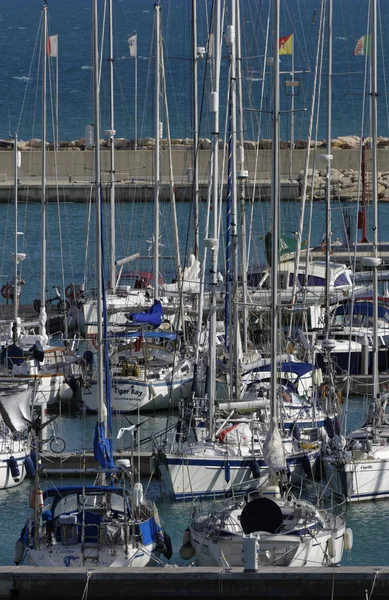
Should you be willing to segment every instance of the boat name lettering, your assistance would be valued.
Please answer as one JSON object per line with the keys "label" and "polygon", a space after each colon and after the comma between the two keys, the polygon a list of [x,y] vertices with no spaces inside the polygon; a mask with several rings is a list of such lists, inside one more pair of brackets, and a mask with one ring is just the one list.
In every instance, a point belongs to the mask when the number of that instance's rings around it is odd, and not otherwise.
{"label": "boat name lettering", "polygon": [[133,396],[141,397],[144,391],[136,389],[134,386],[129,387],[131,388],[126,388],[126,389],[115,386],[114,391],[114,392],[120,396],[129,394]]}
{"label": "boat name lettering", "polygon": [[362,465],[361,468],[361,470],[366,470],[374,468],[371,466],[373,465]]}

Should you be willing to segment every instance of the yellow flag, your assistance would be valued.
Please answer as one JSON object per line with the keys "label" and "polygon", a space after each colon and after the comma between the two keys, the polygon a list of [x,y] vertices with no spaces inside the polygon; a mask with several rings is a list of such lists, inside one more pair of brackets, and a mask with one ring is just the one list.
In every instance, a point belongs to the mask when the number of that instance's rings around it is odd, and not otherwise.
{"label": "yellow flag", "polygon": [[289,34],[291,35],[285,37],[281,37],[279,40],[279,54],[282,55],[292,55],[293,53],[293,34]]}

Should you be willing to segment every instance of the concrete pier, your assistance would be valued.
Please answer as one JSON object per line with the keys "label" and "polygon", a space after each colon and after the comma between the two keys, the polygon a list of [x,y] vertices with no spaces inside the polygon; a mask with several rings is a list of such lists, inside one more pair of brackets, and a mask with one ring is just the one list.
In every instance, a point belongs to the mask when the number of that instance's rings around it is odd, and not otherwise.
{"label": "concrete pier", "polygon": [[[100,468],[95,458],[93,452],[87,452],[80,454],[64,452],[60,454],[43,452],[41,458],[46,472],[51,475],[61,474],[65,471],[68,475],[84,473]],[[133,465],[136,472],[139,464],[140,468],[140,476],[147,477],[151,475],[150,462],[151,452],[149,451],[131,453],[131,451],[114,452],[114,457],[115,461],[119,459],[129,459],[133,458]]]}
{"label": "concrete pier", "polygon": [[[91,186],[93,182],[93,150],[81,150],[77,148],[71,150],[47,151],[47,201],[57,201],[57,196],[61,202],[84,202],[89,199]],[[118,149],[115,154],[115,176],[118,198],[123,201],[150,201],[154,196],[154,149],[150,147],[137,150]],[[271,150],[254,150],[246,149],[245,154],[245,167],[248,173],[245,192],[246,198],[266,199],[270,198],[271,160]],[[19,201],[40,202],[41,178],[41,151],[37,149],[21,150],[21,166],[18,172],[20,183],[18,197]],[[190,179],[193,169],[193,154],[191,146],[184,146],[179,149],[173,146],[172,157],[176,196],[178,200],[190,200],[192,191]],[[281,150],[280,169],[282,199],[296,199],[300,192],[297,177],[304,167],[306,151],[295,149],[293,153],[292,177],[290,177],[289,150]],[[0,202],[8,202],[13,195],[13,158],[11,150],[1,150],[0,155]],[[332,169],[348,169],[359,170],[359,149],[343,150],[333,149]],[[210,150],[199,150],[198,155],[200,194],[202,199],[206,199],[210,154]],[[161,151],[161,200],[169,199],[169,176],[168,153],[166,149]],[[109,166],[110,155],[108,149],[102,149],[102,178],[105,200],[109,197],[108,181],[110,177]],[[387,171],[388,150],[378,149],[378,171]],[[219,157],[223,161],[223,152],[219,151]],[[227,180],[227,171],[224,175],[225,185]]]}
{"label": "concrete pier", "polygon": [[18,598],[22,600],[44,599],[49,600],[79,600],[84,597],[90,600],[150,599],[157,598],[214,600],[219,599],[249,600],[254,599],[320,599],[352,600],[370,597],[376,599],[389,597],[389,570],[384,568],[364,567],[312,568],[287,569],[276,567],[263,568],[255,572],[244,572],[242,568],[224,569],[219,568],[167,567],[136,569],[98,569],[72,568],[52,569],[21,567],[4,567],[0,569],[0,598]]}

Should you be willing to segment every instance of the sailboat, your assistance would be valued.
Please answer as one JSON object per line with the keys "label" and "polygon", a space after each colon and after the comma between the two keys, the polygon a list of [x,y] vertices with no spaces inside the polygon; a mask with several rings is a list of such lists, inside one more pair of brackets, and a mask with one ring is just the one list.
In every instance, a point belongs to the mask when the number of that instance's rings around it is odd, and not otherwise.
{"label": "sailboat", "polygon": [[[18,564],[25,561],[31,565],[49,567],[141,567],[158,562],[159,553],[171,556],[170,538],[164,533],[156,506],[144,497],[142,483],[135,483],[130,461],[114,464],[112,449],[112,413],[110,403],[109,369],[106,369],[107,353],[106,327],[107,313],[104,299],[102,239],[99,129],[100,112],[99,107],[99,72],[97,0],[93,1],[94,88],[96,236],[97,297],[98,315],[104,315],[104,332],[102,318],[98,319],[98,367],[99,409],[94,438],[94,455],[100,466],[96,473],[96,479],[93,485],[84,484],[51,488],[41,491],[38,468],[35,475],[35,483],[30,496],[32,515],[25,524],[15,547],[14,561]],[[117,435],[121,437],[126,430],[122,428]],[[129,478],[133,486],[128,487]],[[131,426],[130,433],[135,429]]]}
{"label": "sailboat", "polygon": [[244,559],[243,547],[247,544],[254,544],[255,548],[252,554],[254,568],[261,566],[311,567],[335,565],[340,562],[345,544],[349,546],[349,533],[345,542],[346,526],[344,517],[322,509],[308,501],[293,495],[287,481],[287,460],[277,420],[276,353],[276,338],[278,326],[277,305],[278,221],[279,126],[279,0],[273,2],[274,18],[274,70],[273,125],[273,146],[272,201],[272,224],[274,232],[272,246],[272,317],[271,360],[272,364],[270,425],[263,447],[263,454],[268,466],[268,482],[251,495],[225,503],[223,507],[213,508],[206,514],[200,514],[195,502],[190,525],[185,537],[185,542],[180,553],[185,558],[195,555],[196,565],[232,567],[242,566]]}
{"label": "sailboat", "polygon": [[[223,495],[227,492],[238,493],[253,490],[268,480],[269,468],[263,452],[263,444],[268,431],[268,425],[255,418],[244,427],[230,428],[227,420],[223,421],[222,425],[216,429],[214,420],[216,391],[216,299],[218,242],[217,238],[218,188],[218,108],[220,53],[220,13],[216,10],[213,24],[212,75],[211,110],[213,114],[213,164],[212,180],[213,198],[212,205],[213,222],[212,237],[205,239],[205,245],[211,250],[210,271],[212,276],[209,344],[208,397],[207,425],[208,435],[201,440],[193,444],[186,440],[187,434],[180,423],[171,437],[167,436],[166,444],[155,452],[156,465],[168,492],[175,500],[188,500],[199,496],[212,497]],[[288,467],[292,478],[301,482],[301,478],[311,473],[312,468],[319,451],[319,443],[309,439],[307,445],[290,434],[285,434],[282,441]],[[275,355],[271,367],[272,378],[276,376],[277,368],[277,360]],[[276,276],[272,280],[273,294],[277,288]],[[277,334],[276,329],[272,334],[275,341]],[[274,296],[274,309],[278,296]],[[230,38],[233,45],[234,34]],[[273,228],[277,232],[277,223]]]}
{"label": "sailboat", "polygon": [[[165,346],[179,343],[179,334],[171,330],[170,323],[164,323],[164,305],[160,297],[159,254],[159,204],[160,182],[160,118],[159,114],[160,92],[160,59],[161,55],[160,24],[160,5],[158,4],[155,11],[155,58],[156,62],[155,101],[155,121],[156,125],[155,140],[154,228],[153,241],[154,284],[153,288],[154,296],[153,303],[141,312],[125,313],[125,322],[116,328],[110,327],[110,362],[112,370],[111,386],[112,400],[112,409],[117,412],[129,412],[163,410],[176,407],[182,398],[188,398],[191,392],[193,377],[193,359],[182,355],[178,346],[174,351]],[[88,411],[97,411],[98,391],[94,377],[85,380],[82,390],[82,399]],[[115,279],[114,268],[112,266],[111,279]],[[160,325],[166,325],[168,329],[161,329]],[[174,308],[178,313],[178,305]]]}
{"label": "sailboat", "polygon": [[[14,316],[10,338],[3,349],[0,360],[0,385],[10,385],[14,384],[19,387],[34,382],[36,387],[35,404],[42,406],[43,412],[47,404],[54,404],[60,399],[69,399],[73,398],[73,392],[68,384],[77,358],[74,352],[62,346],[50,346],[46,330],[47,315],[45,307],[46,281],[46,137],[47,125],[46,121],[47,89],[47,31],[42,27],[42,142],[41,150],[42,162],[41,210],[41,296],[39,320],[35,322],[30,322],[24,327],[18,314],[19,297],[17,293],[14,294]],[[15,223],[14,240],[15,248],[13,257],[14,261],[14,282],[19,281],[18,266],[19,262],[25,259],[26,255],[18,251],[18,238],[21,234],[18,230],[18,178],[17,171],[19,166],[18,145],[17,134],[14,138],[14,188],[15,192],[14,203]],[[47,15],[47,4],[42,7],[43,15]],[[30,333],[34,328],[39,328],[39,334]]]}
{"label": "sailboat", "polygon": [[387,393],[379,394],[378,354],[378,269],[381,263],[377,250],[378,232],[377,145],[377,0],[370,0],[371,26],[371,88],[370,97],[371,107],[370,112],[372,136],[372,165],[373,245],[373,256],[363,258],[364,266],[371,269],[373,274],[373,342],[374,354],[372,379],[373,383],[369,413],[363,426],[354,430],[345,439],[341,434],[335,435],[329,440],[323,460],[328,485],[336,492],[344,495],[349,502],[389,498],[389,447],[387,441],[389,434],[389,415],[386,411],[389,398]]}

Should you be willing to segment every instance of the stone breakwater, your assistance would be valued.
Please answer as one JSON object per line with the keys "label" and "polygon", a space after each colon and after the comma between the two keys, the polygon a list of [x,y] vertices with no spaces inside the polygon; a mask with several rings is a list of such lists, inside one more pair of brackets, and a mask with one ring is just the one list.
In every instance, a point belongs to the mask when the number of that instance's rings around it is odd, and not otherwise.
{"label": "stone breakwater", "polygon": [[[358,136],[343,136],[331,140],[331,145],[332,149],[338,149],[347,150],[360,148],[361,140]],[[81,151],[87,149],[86,141],[85,137],[80,139],[71,141],[60,141],[58,144],[58,150],[70,150]],[[245,150],[271,150],[273,142],[269,139],[261,139],[257,141],[245,140],[243,145]],[[20,150],[37,150],[42,148],[42,139],[34,138],[26,141],[18,140],[18,146]],[[130,140],[123,138],[115,138],[115,149],[120,150],[130,150],[135,149],[135,140]],[[177,138],[170,141],[175,150],[186,149],[193,146],[193,140],[190,138]],[[137,148],[155,148],[155,138],[149,137],[137,139]],[[198,150],[211,150],[212,140],[208,138],[199,138]],[[379,137],[377,141],[377,149],[389,148],[389,138],[383,137]],[[307,148],[308,144],[307,140],[295,140],[293,146],[295,150],[303,150]],[[0,149],[12,149],[13,145],[13,140],[3,140],[0,140]],[[315,143],[313,140],[310,144],[311,148],[326,148],[326,141],[322,140]],[[109,139],[101,139],[100,144],[102,148],[109,148],[111,143]],[[280,147],[283,151],[290,148],[290,142],[281,140]],[[162,149],[167,149],[167,140],[163,138],[160,142]],[[54,150],[53,142],[46,144],[48,150]],[[221,140],[219,140],[219,148],[222,149],[226,144]],[[370,138],[365,138],[366,145],[370,145]]]}
{"label": "stone breakwater", "polygon": [[[342,170],[336,169],[331,169],[331,194],[333,198],[345,201],[357,201],[358,195],[361,200],[361,181],[359,172],[351,169],[346,169]],[[313,198],[316,200],[324,199],[326,194],[326,174],[325,170],[316,170],[310,169],[308,175],[307,195],[310,196],[313,186]],[[378,184],[377,188],[378,196],[378,200],[384,202],[389,202],[389,170],[385,172],[378,172]],[[372,193],[372,187],[370,177],[368,173],[366,184],[366,202],[371,201]],[[301,187],[305,171],[301,171],[297,178]],[[302,197],[300,194],[298,199]]]}
{"label": "stone breakwater", "polygon": [[[131,200],[132,194],[137,196],[146,189],[144,200],[150,200],[154,178],[154,138],[143,138],[138,140],[137,150],[134,149],[134,140],[115,139],[115,178],[118,184],[126,187],[126,199]],[[52,144],[47,144],[47,184],[53,186],[58,180],[67,190],[63,199],[74,197],[75,187],[93,182],[94,150],[86,147],[85,139],[58,142],[58,152],[54,152]],[[346,201],[356,201],[360,186],[361,140],[353,135],[331,140],[331,185],[333,197]],[[244,141],[244,170],[247,170],[246,197],[253,195],[256,199],[269,199],[272,168],[271,140]],[[306,158],[307,141],[297,139],[291,152],[288,142],[281,142],[280,163],[281,183],[285,199],[297,199],[301,196],[303,175]],[[37,199],[41,177],[41,139],[17,142],[21,153],[21,166],[17,175],[31,197],[32,186],[36,187]],[[172,154],[174,182],[185,191],[185,197],[190,197],[191,179],[194,164],[193,139],[172,139]],[[313,185],[313,198],[321,201],[325,196],[325,163],[320,155],[326,154],[326,141],[316,143],[316,153],[311,148],[307,194],[311,195]],[[0,176],[0,191],[3,195],[0,201],[5,201],[13,180],[13,140],[0,140]],[[389,138],[378,138],[378,197],[380,201],[389,201]],[[201,194],[206,194],[211,146],[211,139],[200,137],[197,158]],[[166,140],[161,140],[161,172],[162,192],[168,189],[169,173],[169,158]],[[110,175],[110,163],[109,140],[101,140],[102,177],[104,183],[108,183]],[[371,150],[366,139],[367,202],[371,199]],[[226,158],[225,145],[220,140],[219,149],[220,159]],[[225,183],[228,171],[224,168]],[[238,163],[238,171],[243,166]]]}

